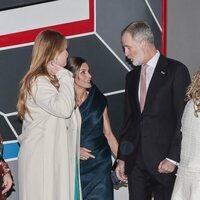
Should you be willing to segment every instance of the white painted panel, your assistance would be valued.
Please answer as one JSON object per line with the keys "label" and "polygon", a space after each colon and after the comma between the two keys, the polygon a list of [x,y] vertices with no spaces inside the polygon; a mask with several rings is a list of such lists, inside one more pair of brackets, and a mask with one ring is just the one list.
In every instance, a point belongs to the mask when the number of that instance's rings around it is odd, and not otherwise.
{"label": "white painted panel", "polygon": [[30,6],[18,8],[0,12],[0,35],[24,31],[34,29],[55,25],[83,20],[89,18],[89,0],[59,0],[57,1]]}

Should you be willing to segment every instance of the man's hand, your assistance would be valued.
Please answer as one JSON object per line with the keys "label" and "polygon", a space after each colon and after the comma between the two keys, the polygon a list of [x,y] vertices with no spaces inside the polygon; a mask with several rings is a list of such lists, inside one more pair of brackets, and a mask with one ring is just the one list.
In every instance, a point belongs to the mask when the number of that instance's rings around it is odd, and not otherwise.
{"label": "man's hand", "polygon": [[176,165],[169,161],[170,160],[165,159],[161,161],[158,167],[158,172],[163,173],[167,173],[165,174],[170,173],[171,173],[175,170],[176,166]]}
{"label": "man's hand", "polygon": [[117,166],[115,170],[117,176],[120,181],[126,183],[128,182],[127,176],[125,174],[125,162],[121,160],[118,160],[118,162]]}

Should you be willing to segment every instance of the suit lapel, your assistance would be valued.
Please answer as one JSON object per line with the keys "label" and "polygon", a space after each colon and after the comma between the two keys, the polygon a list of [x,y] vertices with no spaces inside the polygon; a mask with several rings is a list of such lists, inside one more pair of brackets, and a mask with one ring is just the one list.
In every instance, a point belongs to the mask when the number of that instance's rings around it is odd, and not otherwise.
{"label": "suit lapel", "polygon": [[140,76],[141,70],[141,66],[139,66],[136,73],[136,79],[135,77],[136,81],[136,88],[135,92],[136,90],[135,98],[137,109],[138,112],[142,112],[140,110],[140,105],[138,93],[139,91],[138,92],[139,88]]}
{"label": "suit lapel", "polygon": [[138,96],[139,83],[140,77],[141,66],[138,66],[134,68],[133,71],[129,80],[130,81],[128,85],[129,85],[130,101],[133,105],[134,108],[136,106],[138,112],[140,112],[140,106]]}
{"label": "suit lapel", "polygon": [[159,59],[154,72],[148,88],[145,104],[144,109],[145,110],[158,92],[161,87],[165,81],[167,76],[167,62],[165,58],[161,55]]}

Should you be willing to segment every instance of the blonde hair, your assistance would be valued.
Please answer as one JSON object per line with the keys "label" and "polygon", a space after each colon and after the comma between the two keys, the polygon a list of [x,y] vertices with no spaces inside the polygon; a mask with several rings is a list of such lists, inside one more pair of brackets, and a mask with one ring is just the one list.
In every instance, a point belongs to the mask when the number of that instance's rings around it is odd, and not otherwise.
{"label": "blonde hair", "polygon": [[26,104],[28,94],[32,95],[32,91],[31,90],[33,81],[36,80],[37,77],[42,76],[47,76],[52,84],[54,86],[58,89],[59,88],[59,84],[58,80],[54,75],[53,77],[49,74],[47,69],[47,65],[50,61],[54,60],[56,56],[64,50],[67,41],[66,40],[64,36],[57,32],[52,30],[46,30],[40,33],[39,33],[35,40],[32,53],[32,58],[30,67],[28,71],[20,82],[20,87],[18,99],[17,108],[18,114],[21,119],[24,119],[24,116],[26,112],[31,116],[30,112]]}
{"label": "blonde hair", "polygon": [[194,107],[195,113],[194,111],[195,116],[199,117],[198,116],[198,112],[200,112],[200,71],[198,71],[192,78],[191,84],[188,87],[186,94],[186,100],[190,100],[192,99],[194,103]]}

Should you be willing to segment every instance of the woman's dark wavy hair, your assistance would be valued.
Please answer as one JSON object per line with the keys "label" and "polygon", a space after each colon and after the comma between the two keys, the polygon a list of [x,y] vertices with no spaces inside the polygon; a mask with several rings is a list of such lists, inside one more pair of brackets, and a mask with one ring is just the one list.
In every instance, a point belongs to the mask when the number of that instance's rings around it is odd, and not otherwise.
{"label": "woman's dark wavy hair", "polygon": [[67,69],[73,73],[73,77],[75,78],[77,71],[82,67],[80,66],[84,63],[87,63],[86,60],[80,57],[69,57],[67,62],[66,69]]}

